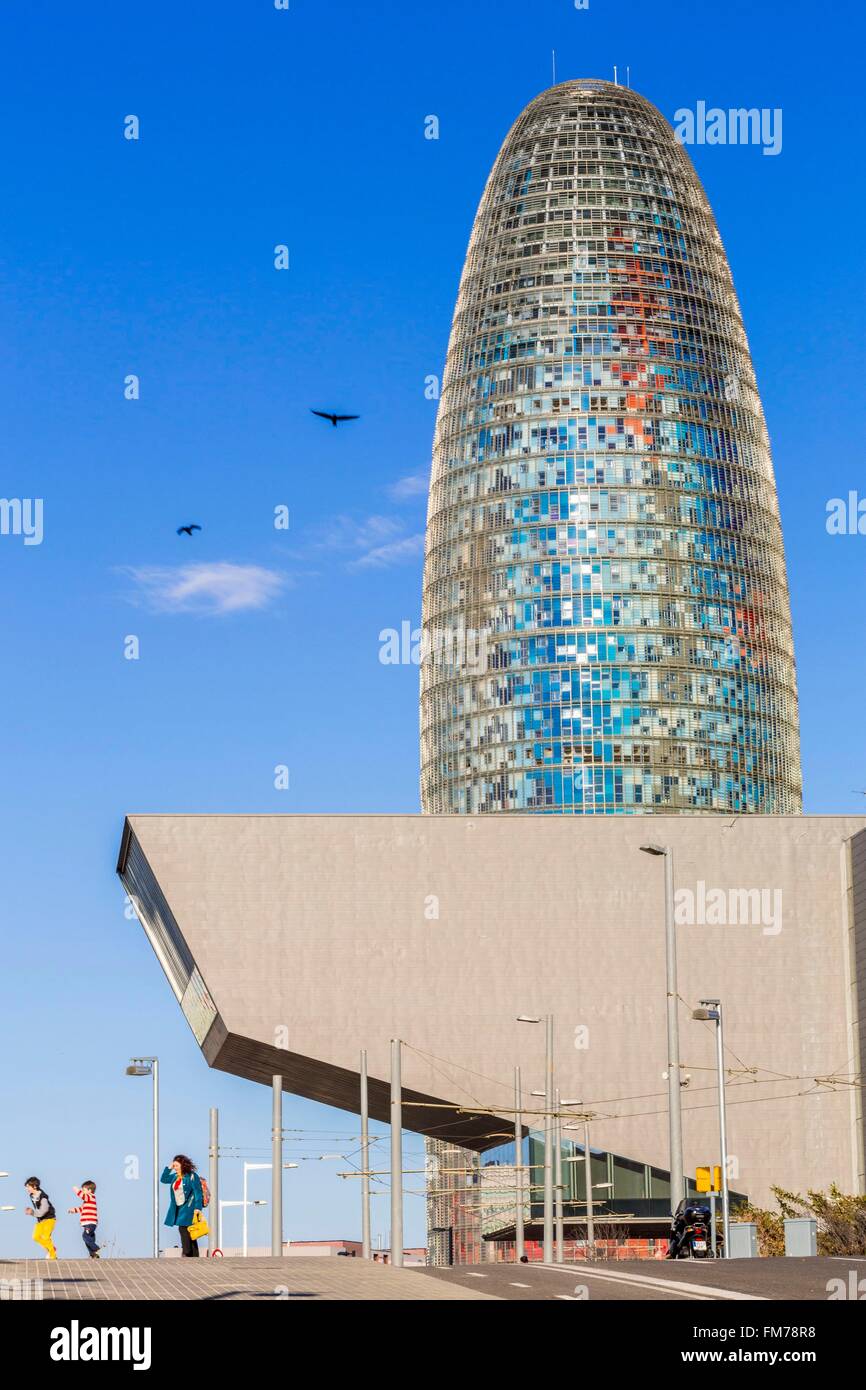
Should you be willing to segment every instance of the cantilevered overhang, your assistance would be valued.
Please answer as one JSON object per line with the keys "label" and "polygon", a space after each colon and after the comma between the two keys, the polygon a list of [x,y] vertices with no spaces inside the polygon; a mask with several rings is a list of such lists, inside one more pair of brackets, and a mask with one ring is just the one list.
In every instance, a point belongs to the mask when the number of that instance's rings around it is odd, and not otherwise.
{"label": "cantilevered overhang", "polygon": [[[359,1050],[368,1050],[371,1114],[389,1121],[389,1039],[402,1038],[405,1127],[479,1150],[498,1144],[512,1126],[513,1067],[521,1066],[526,1118],[541,1107],[528,1093],[543,1087],[543,1028],[517,1022],[518,1015],[555,1015],[557,1085],[593,1110],[593,1145],[667,1168],[666,1061],[662,862],[639,852],[648,839],[673,847],[677,887],[693,892],[693,918],[678,925],[680,1015],[686,1169],[712,1161],[717,1147],[712,1026],[691,1021],[691,1005],[704,996],[725,1002],[730,1146],[738,1161],[737,1186],[761,1201],[771,1185],[856,1188],[862,1168],[862,1112],[858,1080],[864,1011],[860,1000],[866,903],[866,821],[861,817],[715,817],[130,815],[124,827],[118,872],[209,1065],[266,1084],[281,1073],[286,1090],[355,1112],[359,1103]],[[706,892],[759,905],[756,919],[716,925],[706,910]]]}
{"label": "cantilevered overhang", "polygon": [[[357,1024],[359,1037],[369,1037],[370,1066],[377,1057],[384,1063],[382,1073],[367,1076],[370,1116],[383,1122],[390,1121],[390,1083],[385,1068],[390,1047],[387,1000],[375,959],[384,952],[371,948],[366,970],[359,972],[350,929],[355,911],[344,901],[346,937],[330,955],[323,948],[322,904],[315,904],[315,885],[330,881],[337,868],[326,846],[320,863],[305,862],[303,853],[285,880],[279,863],[287,846],[280,835],[268,850],[262,842],[284,817],[127,817],[116,869],[209,1066],[270,1086],[274,1075],[282,1075],[285,1090],[353,1113],[360,1109],[358,1056],[350,1067],[331,1058],[350,1059],[352,1049],[339,1051],[340,1036]],[[407,1082],[416,1071],[428,1077],[428,1067],[415,1068],[409,1053],[403,1062],[404,1127],[481,1151],[513,1135],[513,1119],[473,1113],[469,1096],[456,1099],[411,1088]],[[208,829],[223,846],[219,865],[234,864],[234,892],[216,864],[210,863],[210,881],[197,881],[195,866],[209,860]],[[141,841],[148,847],[185,924],[182,930]],[[245,843],[234,858],[231,847],[236,829]],[[251,913],[253,902],[264,894],[268,906]],[[248,841],[242,824],[246,819],[257,823]],[[204,832],[205,840],[188,841],[189,831]],[[316,1050],[316,1056],[297,1049],[305,1045]]]}

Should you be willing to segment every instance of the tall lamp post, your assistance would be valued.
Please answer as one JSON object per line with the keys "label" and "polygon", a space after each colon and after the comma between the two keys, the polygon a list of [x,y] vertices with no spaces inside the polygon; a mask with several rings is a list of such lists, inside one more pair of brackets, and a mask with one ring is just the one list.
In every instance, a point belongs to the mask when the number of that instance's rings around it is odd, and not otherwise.
{"label": "tall lamp post", "polygon": [[519,1015],[516,1022],[538,1024],[545,1023],[545,1088],[543,1198],[543,1262],[553,1263],[553,1218],[554,1196],[553,1162],[553,1015],[542,1016]]}
{"label": "tall lamp post", "polygon": [[[273,1166],[271,1163],[252,1163],[244,1160],[243,1171],[243,1202],[242,1253],[245,1258],[248,1254],[248,1232],[247,1213],[250,1205],[267,1205],[265,1201],[257,1201],[249,1202],[248,1197],[248,1172],[253,1171],[260,1171],[271,1170]],[[283,1163],[280,1170],[293,1169],[299,1166],[295,1163]]]}
{"label": "tall lamp post", "polygon": [[283,1141],[282,1118],[282,1075],[273,1075],[272,1080],[272,1193],[271,1252],[272,1256],[281,1256],[283,1241],[282,1183],[282,1149]]}
{"label": "tall lamp post", "polygon": [[514,1120],[515,1166],[515,1258],[518,1263],[523,1261],[525,1253],[523,1141],[521,1075],[519,1066],[514,1069],[514,1094],[515,1115]]}
{"label": "tall lamp post", "polygon": [[159,1258],[159,1181],[160,1177],[159,1164],[159,1065],[157,1056],[132,1058],[125,1071],[128,1076],[151,1076],[153,1084],[152,1089],[153,1113],[153,1213],[152,1217],[153,1229],[153,1258]]}
{"label": "tall lamp post", "polygon": [[[559,1089],[554,1090],[554,1102],[553,1132],[554,1140],[554,1196],[555,1262],[560,1265],[564,1259],[564,1192],[562,1142],[562,1108],[580,1105],[582,1101],[572,1100],[563,1100]],[[543,1096],[544,1092],[534,1090],[531,1094],[535,1097]]]}
{"label": "tall lamp post", "polygon": [[[588,1111],[583,1115],[582,1120],[584,1147],[583,1159],[584,1167],[584,1177],[586,1192],[586,1235],[587,1257],[591,1260],[594,1256],[594,1214],[593,1191],[590,1140],[590,1121],[594,1113]],[[579,1129],[581,1124],[571,1124],[564,1127],[569,1130]],[[609,1183],[595,1185],[599,1188],[611,1187]],[[573,1105],[582,1105],[582,1101],[574,1101]]]}
{"label": "tall lamp post", "polygon": [[665,920],[668,1076],[669,1122],[669,1153],[671,1208],[673,1215],[684,1194],[684,1180],[679,1057],[677,969],[674,917],[673,854],[670,846],[665,847],[654,844],[640,845],[641,852],[665,858]]}
{"label": "tall lamp post", "polygon": [[722,1194],[723,1235],[724,1236],[723,1257],[727,1258],[729,1254],[729,1238],[730,1234],[726,1118],[723,1019],[721,1000],[717,999],[701,999],[701,1007],[693,1011],[692,1016],[695,1020],[715,1022],[717,1057]]}
{"label": "tall lamp post", "polygon": [[402,1105],[402,1041],[392,1037],[391,1042],[390,1138],[390,1150],[391,1182],[390,1205],[391,1212],[390,1253],[392,1266],[402,1267],[404,1258],[403,1213]]}
{"label": "tall lamp post", "polygon": [[371,1224],[369,1154],[370,1145],[369,1137],[368,1068],[366,1048],[360,1051],[360,1091],[362,1175],[361,1182],[362,1206],[362,1257],[371,1260]]}

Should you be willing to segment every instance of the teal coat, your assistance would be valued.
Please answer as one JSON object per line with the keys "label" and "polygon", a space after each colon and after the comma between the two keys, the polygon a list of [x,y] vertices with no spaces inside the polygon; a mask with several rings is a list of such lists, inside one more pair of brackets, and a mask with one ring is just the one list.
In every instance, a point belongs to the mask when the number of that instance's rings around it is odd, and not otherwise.
{"label": "teal coat", "polygon": [[[196,1172],[183,1176],[184,1203],[180,1204],[175,1199],[173,1192],[169,1195],[169,1204],[164,1223],[167,1227],[192,1225],[195,1212],[203,1210],[203,1194],[200,1180]],[[165,1184],[173,1184],[176,1179],[175,1171],[166,1166],[161,1177],[161,1182]]]}

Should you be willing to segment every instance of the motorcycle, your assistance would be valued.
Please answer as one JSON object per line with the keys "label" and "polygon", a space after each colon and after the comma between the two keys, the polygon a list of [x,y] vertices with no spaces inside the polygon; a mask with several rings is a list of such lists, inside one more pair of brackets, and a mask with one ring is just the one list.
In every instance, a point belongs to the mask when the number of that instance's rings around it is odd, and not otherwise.
{"label": "motorcycle", "polygon": [[[713,1258],[710,1207],[692,1200],[684,1200],[678,1207],[674,1217],[671,1235],[671,1245],[667,1259]],[[717,1256],[720,1250],[721,1240],[717,1240]]]}

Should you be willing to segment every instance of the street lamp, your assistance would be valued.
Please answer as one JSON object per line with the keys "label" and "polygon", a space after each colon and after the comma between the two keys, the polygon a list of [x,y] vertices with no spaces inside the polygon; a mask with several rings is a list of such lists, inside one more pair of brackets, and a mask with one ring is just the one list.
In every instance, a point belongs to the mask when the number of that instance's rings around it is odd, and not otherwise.
{"label": "street lamp", "polygon": [[243,1167],[243,1227],[242,1250],[243,1256],[247,1258],[248,1250],[248,1237],[247,1210],[249,1205],[248,1198],[248,1172],[255,1170],[259,1171],[271,1170],[273,1164],[267,1163],[250,1163],[245,1161]]}
{"label": "street lamp", "polygon": [[[559,1090],[554,1090],[554,1185],[555,1199],[554,1203],[555,1263],[562,1264],[564,1257],[564,1223],[563,1200],[564,1188],[562,1166],[563,1162],[562,1151],[562,1135],[561,1112],[563,1107],[576,1105],[582,1102],[562,1099]],[[532,1096],[542,1096],[544,1092],[532,1091]]]}
{"label": "street lamp", "polygon": [[[587,1226],[586,1238],[588,1258],[592,1259],[594,1255],[594,1218],[593,1195],[594,1186],[592,1182],[591,1163],[590,1131],[589,1122],[593,1116],[591,1111],[584,1114],[582,1123],[584,1143],[583,1161],[585,1166],[584,1177],[586,1190]],[[598,1189],[613,1186],[612,1182],[594,1185]],[[580,1125],[566,1125],[565,1129],[579,1129]],[[583,1101],[566,1102],[571,1105],[582,1105]]]}
{"label": "street lamp", "polygon": [[[232,1208],[244,1206],[244,1202],[238,1199],[229,1200],[227,1199],[220,1199],[218,1204],[219,1208],[219,1228],[221,1234],[223,1229],[223,1212],[225,1208],[232,1207]],[[264,1199],[255,1199],[245,1204],[255,1206],[266,1206],[268,1202]],[[223,1238],[220,1233],[220,1240]]]}
{"label": "street lamp", "polygon": [[514,1103],[515,1107],[514,1124],[515,1165],[515,1262],[522,1263],[525,1259],[524,1183],[522,1104],[521,1071],[517,1065],[514,1069]]}
{"label": "street lamp", "polygon": [[701,1007],[693,1011],[692,1016],[694,1020],[715,1022],[716,1026],[717,1063],[718,1079],[720,1144],[721,1154],[722,1206],[724,1244],[723,1257],[729,1257],[729,1239],[730,1233],[728,1184],[724,1056],[723,1023],[722,1007],[720,999],[701,999]]}
{"label": "street lamp", "polygon": [[673,854],[671,848],[652,844],[640,845],[641,852],[665,859],[665,924],[668,1070],[669,1126],[669,1151],[671,1208],[673,1214],[684,1193],[684,1180],[679,1057],[677,968],[674,917]]}
{"label": "street lamp", "polygon": [[152,1076],[153,1126],[153,1256],[156,1260],[159,1256],[159,1126],[159,1065],[157,1056],[132,1058],[124,1073],[129,1076]]}
{"label": "street lamp", "polygon": [[[273,1166],[271,1163],[252,1163],[244,1160],[243,1171],[243,1227],[242,1248],[243,1256],[247,1258],[248,1248],[248,1235],[247,1210],[250,1205],[266,1205],[265,1201],[257,1201],[249,1202],[248,1197],[248,1172],[253,1171],[260,1171],[271,1170]],[[294,1169],[298,1167],[298,1163],[283,1163],[282,1169]]]}
{"label": "street lamp", "polygon": [[553,1132],[552,1121],[553,1099],[553,1016],[548,1014],[543,1017],[523,1015],[518,1016],[516,1021],[522,1023],[539,1024],[543,1021],[545,1025],[545,1092],[543,1194],[543,1262],[553,1263]]}

